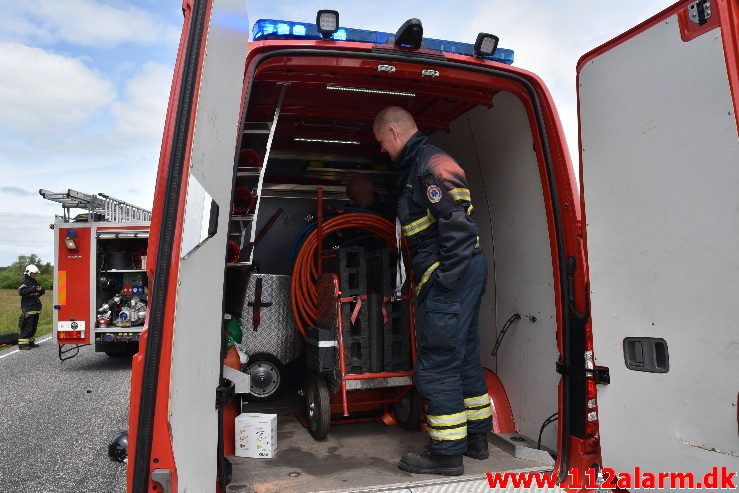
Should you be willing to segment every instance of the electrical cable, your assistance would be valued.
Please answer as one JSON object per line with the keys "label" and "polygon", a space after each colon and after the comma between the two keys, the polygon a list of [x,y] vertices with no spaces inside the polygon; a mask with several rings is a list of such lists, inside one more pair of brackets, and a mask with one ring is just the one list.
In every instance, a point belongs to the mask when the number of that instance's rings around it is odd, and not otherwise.
{"label": "electrical cable", "polygon": [[[296,259],[291,279],[291,302],[294,318],[299,332],[302,338],[306,339],[306,328],[316,326],[317,316],[317,286],[319,275],[316,262],[317,254],[317,232],[314,228],[307,236],[301,247]],[[324,237],[341,229],[363,229],[381,238],[389,248],[396,248],[395,231],[395,225],[386,219],[375,214],[357,212],[339,215],[326,220],[322,227]],[[407,255],[407,247],[404,240],[403,245]]]}
{"label": "electrical cable", "polygon": [[555,413],[548,417],[543,423],[540,429],[540,430],[537,443],[537,450],[541,450],[541,441],[543,432],[545,428],[554,422],[558,420],[558,412],[555,412]]}

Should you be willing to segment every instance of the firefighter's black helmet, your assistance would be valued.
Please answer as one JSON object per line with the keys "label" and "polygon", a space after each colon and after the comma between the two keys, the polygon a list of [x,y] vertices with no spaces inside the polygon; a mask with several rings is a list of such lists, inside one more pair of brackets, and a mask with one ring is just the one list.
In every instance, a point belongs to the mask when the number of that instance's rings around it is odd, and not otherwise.
{"label": "firefighter's black helmet", "polygon": [[108,447],[108,455],[111,461],[126,462],[128,454],[128,431],[124,431],[116,434],[110,441]]}

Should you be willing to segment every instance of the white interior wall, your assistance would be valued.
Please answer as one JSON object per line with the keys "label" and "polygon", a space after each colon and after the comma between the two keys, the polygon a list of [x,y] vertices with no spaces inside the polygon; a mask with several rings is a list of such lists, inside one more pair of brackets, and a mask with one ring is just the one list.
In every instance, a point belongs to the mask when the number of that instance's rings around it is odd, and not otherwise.
{"label": "white interior wall", "polygon": [[[480,242],[488,262],[489,276],[487,291],[482,302],[480,333],[483,365],[496,371],[506,388],[519,432],[536,440],[541,425],[547,417],[557,411],[557,387],[559,379],[554,367],[557,359],[554,287],[548,229],[542,187],[528,117],[522,103],[510,93],[500,93],[495,97],[493,109],[479,107],[452,122],[449,133],[437,132],[430,138],[434,143],[451,154],[465,170],[475,207],[474,218],[480,230]],[[491,355],[497,333],[515,312],[522,318],[509,329],[495,359]],[[550,425],[543,435],[542,443],[552,449],[556,449],[556,425]]]}

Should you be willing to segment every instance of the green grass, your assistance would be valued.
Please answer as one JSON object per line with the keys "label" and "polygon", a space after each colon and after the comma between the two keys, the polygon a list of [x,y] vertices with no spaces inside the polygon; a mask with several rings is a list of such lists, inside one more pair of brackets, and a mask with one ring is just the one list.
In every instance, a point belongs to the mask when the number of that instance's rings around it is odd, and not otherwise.
{"label": "green grass", "polygon": [[[8,289],[0,289],[0,334],[18,332],[18,320],[20,313],[20,297],[16,290]],[[41,298],[43,306],[42,312],[40,316],[36,338],[39,338],[50,333],[52,329],[52,302],[51,291],[47,291],[45,295]],[[0,346],[1,350],[7,346]]]}

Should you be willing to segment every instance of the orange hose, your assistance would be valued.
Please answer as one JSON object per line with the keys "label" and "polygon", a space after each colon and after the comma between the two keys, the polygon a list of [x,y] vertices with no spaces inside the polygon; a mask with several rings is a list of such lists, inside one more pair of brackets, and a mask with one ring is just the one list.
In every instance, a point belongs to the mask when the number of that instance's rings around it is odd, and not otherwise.
{"label": "orange hose", "polygon": [[[317,254],[317,232],[315,229],[308,237],[303,244],[296,259],[291,280],[291,302],[294,318],[301,337],[306,338],[306,327],[315,327],[317,319],[317,291],[318,275],[316,262]],[[396,248],[395,235],[395,225],[386,219],[376,215],[367,213],[348,213],[326,220],[323,224],[322,229],[325,236],[342,229],[361,229],[373,233],[385,241],[388,247]],[[404,240],[402,245],[406,247]]]}

